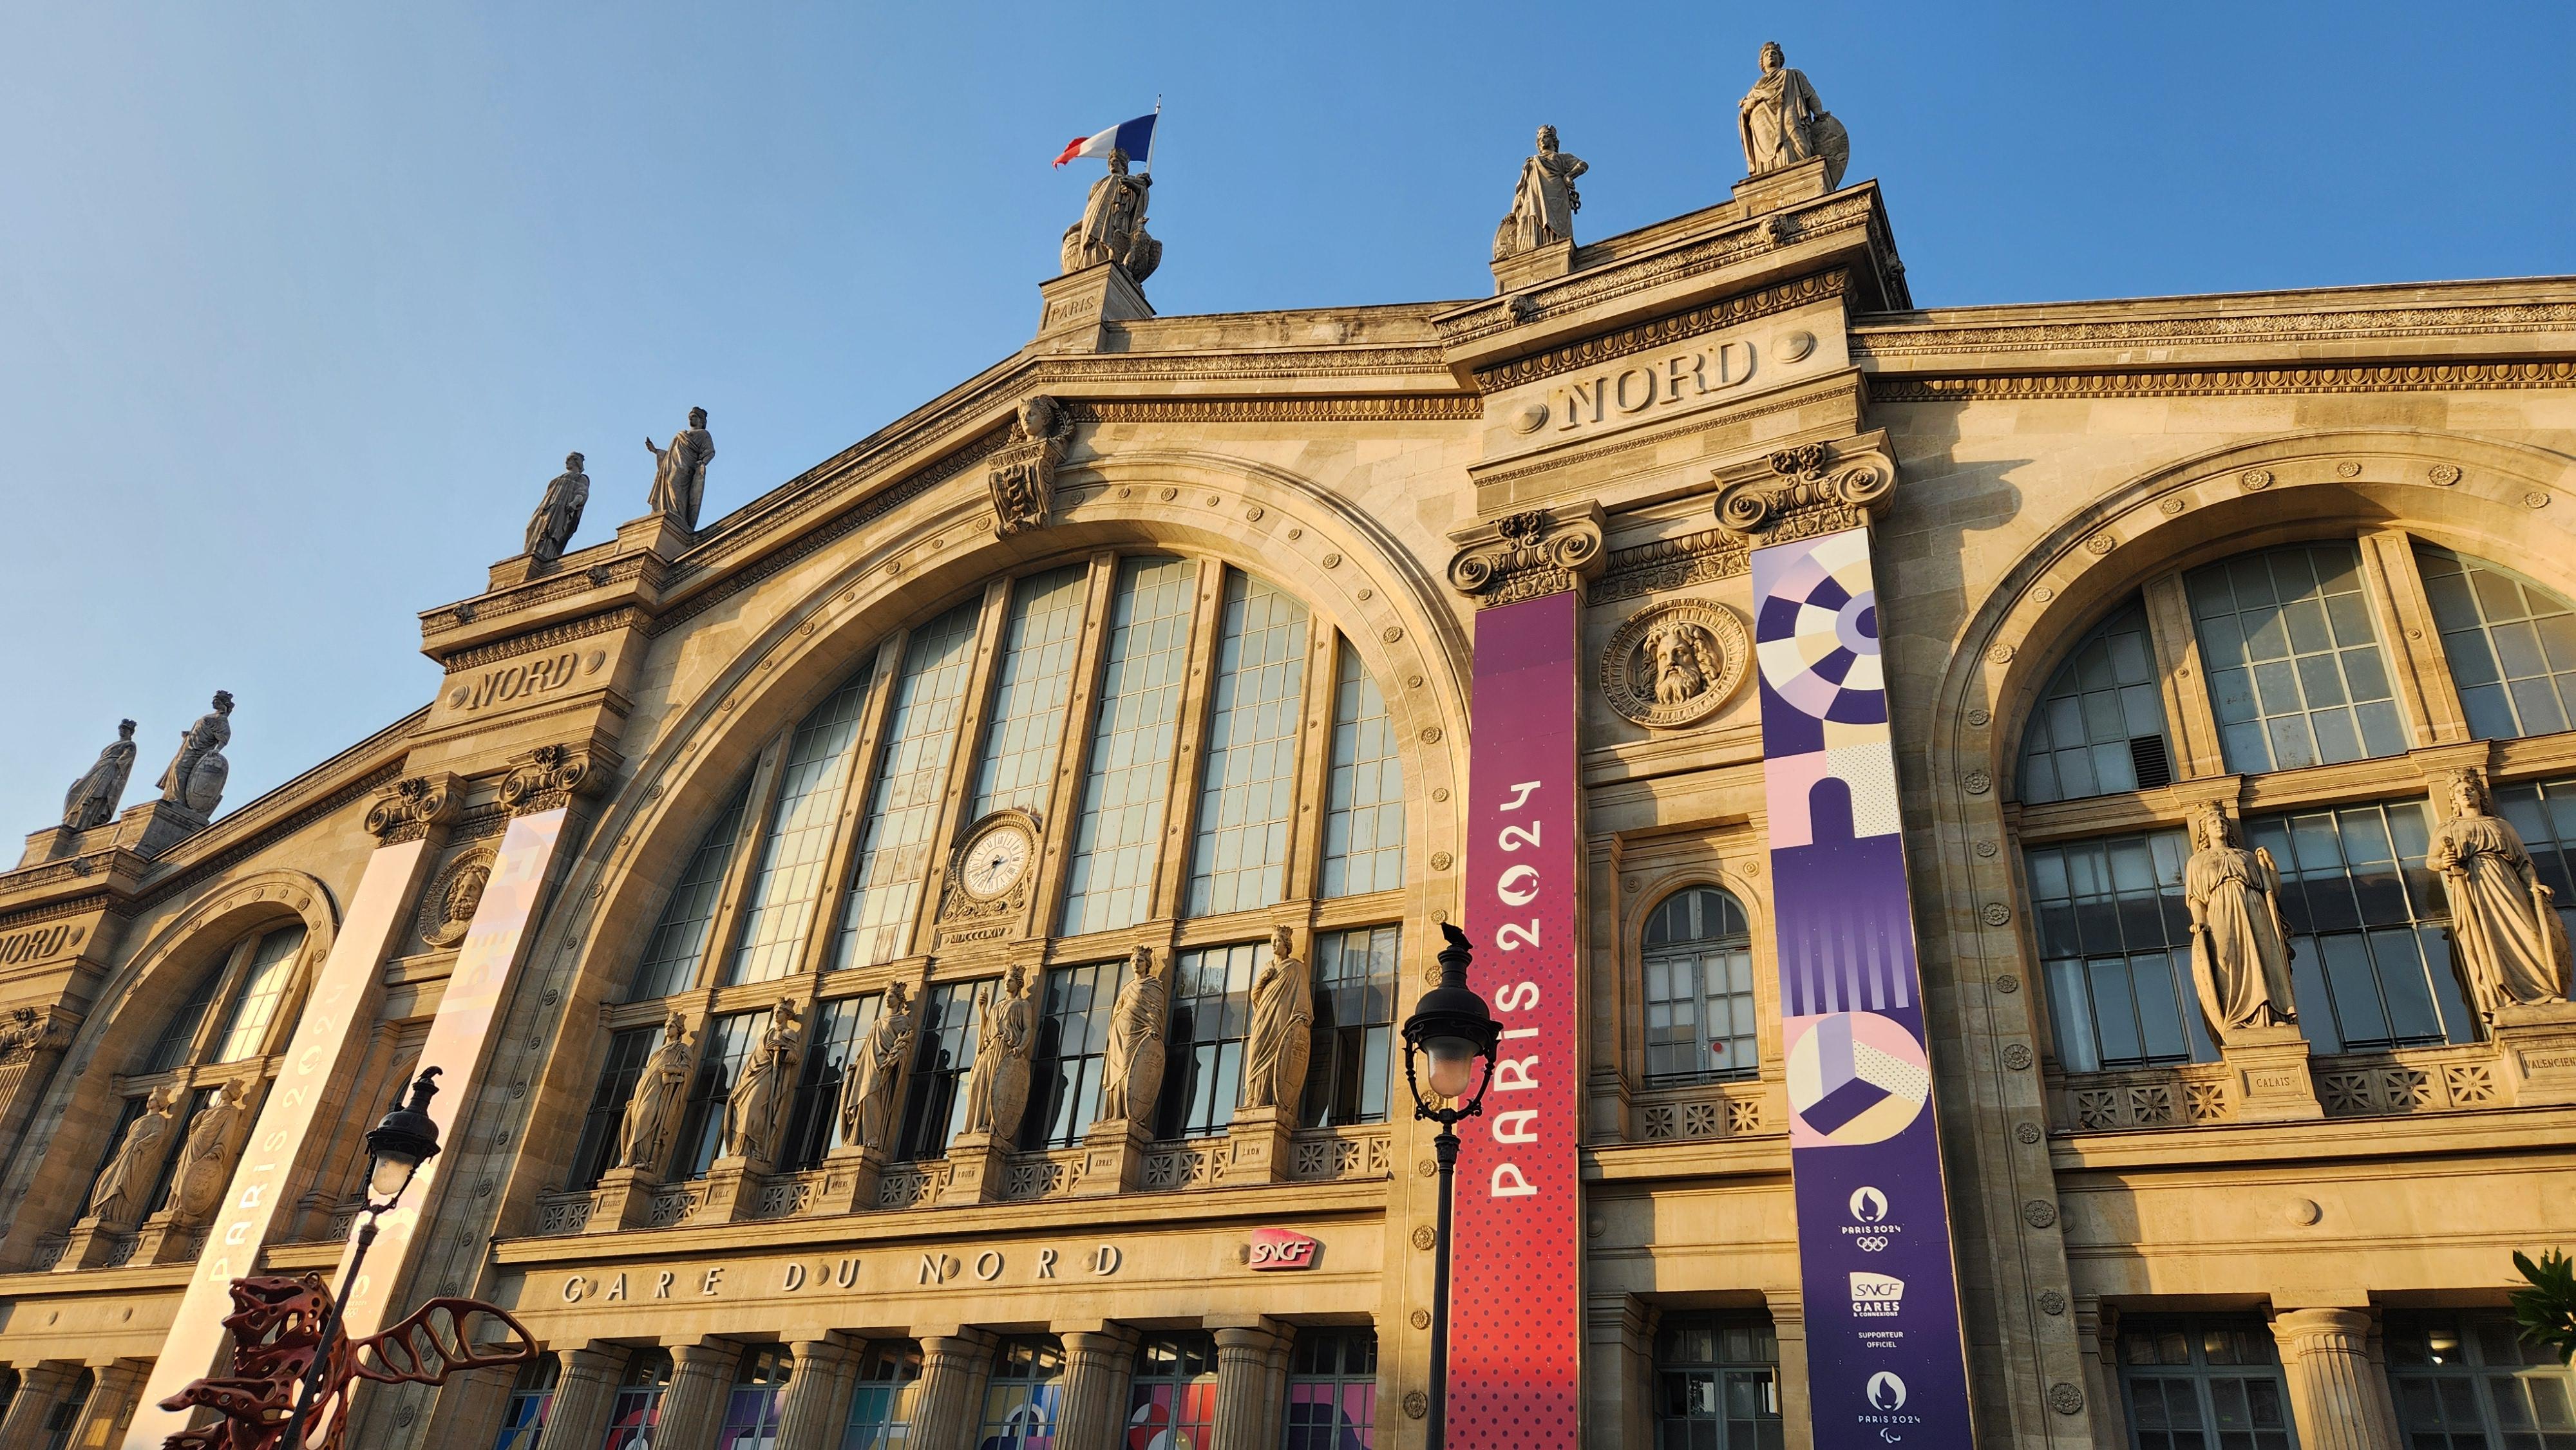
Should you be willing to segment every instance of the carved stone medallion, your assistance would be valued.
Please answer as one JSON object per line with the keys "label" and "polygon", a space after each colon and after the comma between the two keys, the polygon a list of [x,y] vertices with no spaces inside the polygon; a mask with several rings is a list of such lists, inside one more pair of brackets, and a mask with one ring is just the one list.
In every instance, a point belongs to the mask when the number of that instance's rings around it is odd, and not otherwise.
{"label": "carved stone medallion", "polygon": [[486,887],[497,854],[490,846],[477,846],[461,852],[447,862],[424,893],[418,915],[418,929],[423,942],[434,948],[452,947],[463,940]]}
{"label": "carved stone medallion", "polygon": [[1610,706],[1625,717],[1652,728],[1671,729],[1692,725],[1717,711],[1740,689],[1747,675],[1751,651],[1749,635],[1734,611],[1711,601],[1683,599],[1652,605],[1630,617],[1613,637],[1600,663],[1600,686]]}

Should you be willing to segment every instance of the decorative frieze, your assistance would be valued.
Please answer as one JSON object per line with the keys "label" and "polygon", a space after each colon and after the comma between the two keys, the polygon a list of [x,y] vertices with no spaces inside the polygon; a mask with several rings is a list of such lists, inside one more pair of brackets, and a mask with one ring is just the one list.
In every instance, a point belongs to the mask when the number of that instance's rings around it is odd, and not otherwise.
{"label": "decorative frieze", "polygon": [[1872,377],[1871,398],[1877,403],[2068,400],[2110,397],[2151,397],[2360,393],[2576,387],[2576,361],[2184,369],[2092,373],[1986,374],[1963,376]]}

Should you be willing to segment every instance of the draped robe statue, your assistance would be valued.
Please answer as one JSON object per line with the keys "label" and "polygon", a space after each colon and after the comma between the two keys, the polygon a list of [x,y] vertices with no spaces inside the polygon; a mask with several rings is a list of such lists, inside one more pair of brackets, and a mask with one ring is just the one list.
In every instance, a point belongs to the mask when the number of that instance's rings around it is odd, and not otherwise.
{"label": "draped robe statue", "polygon": [[1311,974],[1307,964],[1293,955],[1293,938],[1286,926],[1274,931],[1270,958],[1253,985],[1244,1082],[1244,1102],[1247,1107],[1274,1107],[1293,1120],[1301,1105],[1312,1043],[1311,1030],[1314,1014]]}
{"label": "draped robe statue", "polygon": [[166,1139],[174,1128],[172,1088],[155,1089],[148,1097],[145,1111],[126,1128],[123,1136],[92,1189],[87,1212],[103,1224],[121,1228],[128,1227],[146,1210],[140,1198],[151,1189],[166,1154]]}
{"label": "draped robe statue", "polygon": [[539,563],[550,563],[559,558],[572,535],[577,531],[588,496],[590,482],[583,470],[585,458],[577,452],[566,455],[565,471],[548,483],[539,505],[530,518],[525,535],[525,551]]}
{"label": "draped robe statue", "polygon": [[1131,1120],[1151,1111],[1162,1081],[1169,1010],[1168,990],[1161,977],[1150,948],[1136,948],[1129,977],[1114,1000],[1096,1120]]}
{"label": "draped robe statue", "polygon": [[644,442],[656,459],[655,476],[648,502],[649,507],[674,521],[682,530],[695,533],[704,492],[706,468],[715,454],[705,408],[691,408],[688,426],[675,434],[668,448],[656,446],[648,435]]}
{"label": "draped robe statue", "polygon": [[238,1079],[225,1084],[220,1093],[193,1116],[172,1180],[171,1201],[178,1223],[193,1225],[207,1219],[219,1205],[226,1189],[236,1147],[236,1130],[247,1116],[243,1084]]}
{"label": "draped robe statue", "polygon": [[916,1022],[905,985],[899,981],[888,984],[876,1022],[845,1068],[842,1095],[842,1133],[845,1141],[869,1150],[885,1150],[892,1121],[894,1094],[916,1035]]}
{"label": "draped robe statue", "polygon": [[660,1170],[665,1162],[678,1109],[684,1101],[692,1071],[692,1056],[685,1016],[674,1011],[666,1023],[664,1042],[649,1056],[621,1122],[617,1162],[622,1167]]}
{"label": "draped robe statue", "polygon": [[986,1133],[1007,1141],[1016,1134],[1029,1095],[1030,1053],[1034,1043],[1034,1012],[1025,988],[1025,970],[1016,964],[1010,968],[1002,992],[988,1003],[978,1035],[977,1053],[966,1083],[967,1109],[965,1131]]}
{"label": "draped robe statue", "polygon": [[2450,792],[2455,814],[2433,834],[2426,865],[2443,875],[2451,912],[2454,966],[2480,1012],[2490,1017],[2502,1006],[2565,1002],[2570,986],[2570,942],[2550,888],[2539,882],[2532,859],[2512,824],[2493,814],[2481,780],[2465,771],[2454,776]]}
{"label": "draped robe statue", "polygon": [[782,998],[777,1004],[757,1046],[750,1055],[727,1101],[724,1137],[725,1151],[730,1155],[767,1162],[777,1151],[798,1053],[798,1019],[792,999]]}
{"label": "draped robe statue", "polygon": [[1129,158],[1122,150],[1113,150],[1108,157],[1106,174],[1090,189],[1082,219],[1065,231],[1060,248],[1061,269],[1067,274],[1102,262],[1117,262],[1134,282],[1142,284],[1158,266],[1162,245],[1144,229],[1151,175],[1130,175]]}
{"label": "draped robe statue", "polygon": [[1497,228],[1492,254],[1495,261],[1553,243],[1572,240],[1572,217],[1580,208],[1580,196],[1573,182],[1588,171],[1588,163],[1558,149],[1558,132],[1552,125],[1540,127],[1536,135],[1537,152],[1524,161],[1511,210]]}
{"label": "draped robe statue", "polygon": [[1750,176],[1762,176],[1820,155],[1825,159],[1827,189],[1838,186],[1848,161],[1849,139],[1845,128],[1823,109],[1816,92],[1802,72],[1785,66],[1785,54],[1777,42],[1767,42],[1759,53],[1762,74],[1739,104],[1739,135]]}
{"label": "draped robe statue", "polygon": [[219,802],[229,767],[220,750],[231,738],[229,716],[235,705],[229,691],[218,691],[213,695],[211,712],[201,717],[183,734],[182,745],[159,781],[163,801],[183,807],[201,816],[211,817]]}
{"label": "draped robe statue", "polygon": [[2184,897],[2191,921],[2194,980],[2212,1036],[2222,1044],[2250,1030],[2296,1023],[2287,926],[2279,904],[2280,878],[2268,850],[2243,851],[2236,843],[2232,823],[2216,808],[2202,807],[2193,816],[2195,850],[2184,868]]}
{"label": "draped robe statue", "polygon": [[81,830],[104,824],[116,813],[138,752],[133,740],[137,722],[129,719],[120,721],[118,740],[103,749],[94,765],[71,785],[65,799],[63,823],[66,828]]}

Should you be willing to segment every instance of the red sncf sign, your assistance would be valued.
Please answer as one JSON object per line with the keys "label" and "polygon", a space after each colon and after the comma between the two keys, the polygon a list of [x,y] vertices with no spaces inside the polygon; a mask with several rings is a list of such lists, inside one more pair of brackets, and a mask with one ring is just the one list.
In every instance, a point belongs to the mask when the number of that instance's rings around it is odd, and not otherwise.
{"label": "red sncf sign", "polygon": [[1263,1228],[1251,1231],[1248,1246],[1248,1265],[1255,1271],[1304,1270],[1315,1266],[1322,1246],[1316,1238],[1283,1228]]}

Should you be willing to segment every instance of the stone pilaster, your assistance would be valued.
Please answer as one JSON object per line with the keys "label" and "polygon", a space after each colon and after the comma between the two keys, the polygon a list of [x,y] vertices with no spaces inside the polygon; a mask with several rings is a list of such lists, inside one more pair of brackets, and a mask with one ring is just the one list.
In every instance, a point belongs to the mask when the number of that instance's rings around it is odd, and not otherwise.
{"label": "stone pilaster", "polygon": [[2222,1047],[2222,1058],[2233,1080],[2230,1086],[2237,1100],[2236,1121],[2245,1123],[2308,1120],[2323,1118],[2309,1069],[2309,1043],[2295,1026],[2236,1030]]}
{"label": "stone pilaster", "polygon": [[2116,1356],[2119,1311],[2116,1306],[2103,1306],[2093,1298],[2078,1298],[2073,1306],[2078,1350],[2083,1359],[2086,1391],[2097,1450],[2128,1450],[2127,1419]]}
{"label": "stone pilaster", "polygon": [[1069,1447],[1117,1445],[1125,1420],[1138,1340],[1137,1332],[1106,1324],[1098,1329],[1060,1331],[1059,1337],[1065,1352],[1065,1387],[1057,1431],[1059,1444]]}
{"label": "stone pilaster", "polygon": [[2333,1307],[2277,1310],[2271,1320],[2288,1386],[2299,1441],[2304,1450],[2401,1450],[2393,1406],[2385,1379],[2376,1373],[2367,1348],[2372,1316],[2366,1309]]}
{"label": "stone pilaster", "polygon": [[995,1338],[972,1328],[918,1335],[923,1357],[923,1374],[915,1393],[913,1421],[917,1450],[969,1450],[974,1439],[983,1391],[992,1367]]}
{"label": "stone pilaster", "polygon": [[48,1420],[67,1395],[83,1366],[71,1361],[46,1361],[21,1369],[19,1389],[9,1403],[5,1419],[0,1419],[0,1450],[43,1450]]}
{"label": "stone pilaster", "polygon": [[857,1368],[857,1355],[852,1349],[831,1338],[800,1339],[792,1342],[793,1367],[783,1405],[776,1450],[836,1450]]}
{"label": "stone pilaster", "polygon": [[719,1424],[739,1357],[739,1347],[722,1339],[670,1345],[674,1366],[671,1383],[663,1401],[657,1442],[677,1447],[710,1445]]}
{"label": "stone pilaster", "polygon": [[1636,1295],[1616,1292],[1591,1295],[1585,1305],[1586,1358],[1585,1363],[1584,1422],[1611,1431],[1610,1442],[1621,1446],[1652,1443],[1652,1343],[1656,1314],[1653,1308]]}
{"label": "stone pilaster", "polygon": [[603,1442],[619,1382],[629,1355],[623,1347],[593,1341],[590,1345],[561,1352],[561,1373],[537,1450],[595,1450]]}
{"label": "stone pilaster", "polygon": [[453,1377],[437,1388],[420,1438],[423,1444],[444,1447],[485,1447],[493,1445],[508,1411],[518,1374],[514,1367],[495,1367],[469,1371]]}
{"label": "stone pilaster", "polygon": [[[1766,1292],[1767,1307],[1773,1322],[1778,1356],[1778,1380],[1785,1450],[1811,1450],[1814,1438],[1810,1407],[1808,1360],[1802,1290],[1791,1289]],[[1647,1340],[1650,1390],[1652,1342]]]}
{"label": "stone pilaster", "polygon": [[69,1445],[77,1447],[113,1444],[132,1416],[150,1368],[148,1360],[118,1360],[105,1365],[93,1366],[93,1387],[75,1422]]}
{"label": "stone pilaster", "polygon": [[1213,1450],[1276,1450],[1281,1430],[1281,1417],[1271,1413],[1273,1367],[1285,1345],[1284,1337],[1268,1327],[1227,1327],[1213,1331],[1218,1353],[1218,1378],[1214,1433],[1212,1439]]}

